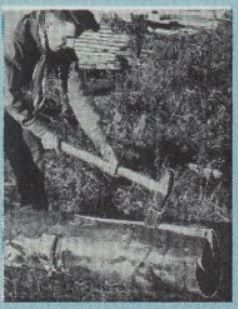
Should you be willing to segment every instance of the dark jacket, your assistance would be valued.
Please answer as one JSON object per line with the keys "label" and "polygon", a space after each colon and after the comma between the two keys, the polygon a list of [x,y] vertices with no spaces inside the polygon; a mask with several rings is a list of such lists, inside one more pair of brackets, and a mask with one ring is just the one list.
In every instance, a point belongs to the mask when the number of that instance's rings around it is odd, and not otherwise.
{"label": "dark jacket", "polygon": [[[13,98],[13,103],[21,100],[24,96],[24,90],[29,88],[32,82],[33,73],[37,64],[40,69],[47,63],[49,68],[60,67],[61,73],[61,78],[65,79],[63,85],[66,91],[67,85],[67,75],[71,63],[78,60],[76,55],[73,50],[68,48],[60,50],[57,52],[52,52],[48,47],[42,48],[39,32],[40,20],[40,16],[42,21],[42,10],[41,15],[36,11],[34,11],[27,15],[26,15],[21,19],[16,28],[13,39],[13,48],[10,52],[6,51],[5,59],[7,68],[8,78],[8,88]],[[80,10],[82,11],[75,11],[73,17],[76,18],[74,15],[78,12],[77,17],[84,18],[86,15],[87,19],[87,23],[85,22],[85,29],[94,26],[94,28],[96,23],[91,12]],[[68,17],[60,11],[63,19],[64,18]],[[64,11],[69,14],[70,11]],[[45,41],[45,46],[47,46]]]}
{"label": "dark jacket", "polygon": [[[63,100],[61,102],[65,101],[70,107],[79,124],[85,133],[90,139],[106,161],[112,162],[112,173],[114,173],[117,164],[117,160],[112,148],[107,142],[106,137],[100,127],[100,119],[96,112],[91,96],[85,98],[84,88],[79,77],[78,66],[73,64],[77,59],[77,57],[72,49],[63,48],[53,53],[47,46],[47,35],[45,38],[45,50],[41,45],[39,31],[40,22],[37,12],[33,12],[27,15],[19,22],[14,38],[14,49],[12,54],[6,55],[6,61],[9,79],[9,90],[13,97],[13,105],[19,103],[22,99],[24,95],[24,89],[32,85],[32,81],[39,80],[36,83],[35,91],[30,91],[33,95],[33,100],[34,108],[43,101],[48,93],[47,87],[37,87],[42,84],[41,82],[44,77],[47,84],[56,83],[60,78],[59,94],[63,88]],[[84,30],[91,29],[99,30],[95,25],[93,15],[89,11],[77,11],[77,17],[82,20],[83,15],[86,19],[81,26]],[[34,98],[40,97],[37,102]]]}
{"label": "dark jacket", "polygon": [[36,12],[32,12],[31,14],[26,15],[22,18],[18,24],[14,34],[13,41],[13,50],[9,53],[7,50],[5,57],[7,67],[8,79],[8,86],[9,90],[13,97],[13,101],[18,101],[22,96],[22,92],[23,88],[28,87],[31,82],[32,76],[35,66],[37,62],[40,58],[44,51],[41,45],[39,34],[39,25]]}

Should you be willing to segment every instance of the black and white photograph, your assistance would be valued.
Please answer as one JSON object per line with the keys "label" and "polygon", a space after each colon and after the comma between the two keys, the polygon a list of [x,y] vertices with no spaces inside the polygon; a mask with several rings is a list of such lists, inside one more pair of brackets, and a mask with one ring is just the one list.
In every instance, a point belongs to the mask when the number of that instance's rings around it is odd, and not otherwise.
{"label": "black and white photograph", "polygon": [[11,6],[3,10],[4,65],[4,302],[232,302],[232,10],[223,8],[122,8],[85,8],[35,7],[15,8]]}

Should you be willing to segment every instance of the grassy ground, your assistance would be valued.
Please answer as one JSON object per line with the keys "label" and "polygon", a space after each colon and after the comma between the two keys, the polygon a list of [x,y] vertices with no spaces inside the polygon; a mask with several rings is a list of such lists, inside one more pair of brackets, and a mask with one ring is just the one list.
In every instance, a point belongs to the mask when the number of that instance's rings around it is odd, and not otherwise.
{"label": "grassy ground", "polygon": [[140,294],[140,291],[133,291],[133,287],[128,286],[120,282],[112,285],[108,282],[82,268],[79,269],[77,274],[68,273],[66,274],[55,274],[49,277],[46,272],[46,271],[33,269],[26,266],[20,269],[12,268],[5,268],[5,275],[6,279],[5,288],[6,292],[5,296],[7,302],[18,301],[22,302],[31,301],[68,301],[72,302],[77,301],[146,301],[188,301],[190,300],[199,301],[203,300],[197,296],[193,296],[171,290],[171,289],[161,285],[156,287],[158,292],[156,296],[146,295]]}

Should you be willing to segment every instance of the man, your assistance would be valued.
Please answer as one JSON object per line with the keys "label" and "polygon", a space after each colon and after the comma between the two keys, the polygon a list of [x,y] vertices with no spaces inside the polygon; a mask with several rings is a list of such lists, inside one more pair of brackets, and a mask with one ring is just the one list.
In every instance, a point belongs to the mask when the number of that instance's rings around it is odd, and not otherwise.
{"label": "man", "polygon": [[[25,114],[26,120],[32,118],[47,94],[45,84],[47,80],[47,74],[51,74],[56,68],[60,69],[60,77],[64,100],[64,105],[68,103],[82,128],[86,134],[93,142],[96,148],[101,154],[103,158],[111,163],[113,175],[117,167],[117,159],[99,125],[99,118],[94,110],[91,100],[84,95],[77,69],[77,57],[73,50],[64,47],[65,38],[79,35],[86,30],[98,31],[99,27],[92,13],[86,10],[71,11],[61,10],[50,10],[46,11],[32,12],[24,17],[18,24],[13,41],[13,46],[5,57],[8,79],[8,88],[12,98],[11,105],[20,113]],[[21,199],[21,205],[31,204],[35,209],[47,209],[47,203],[44,183],[42,157],[43,149],[40,141],[35,138],[30,132],[22,128],[9,114],[5,113],[5,151],[16,177],[19,192]],[[42,140],[44,148],[57,148],[58,142],[54,136],[50,134]],[[29,86],[32,86],[32,79],[37,81],[31,91],[29,100]]]}

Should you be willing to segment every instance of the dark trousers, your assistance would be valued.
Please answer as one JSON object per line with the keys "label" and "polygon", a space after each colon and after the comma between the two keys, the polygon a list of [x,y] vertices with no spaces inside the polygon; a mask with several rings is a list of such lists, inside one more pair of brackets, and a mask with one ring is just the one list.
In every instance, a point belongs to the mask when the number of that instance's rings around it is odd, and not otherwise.
{"label": "dark trousers", "polygon": [[23,132],[22,128],[9,114],[5,112],[4,117],[4,149],[6,158],[8,159],[11,166],[15,175],[19,193],[20,197],[21,204],[33,204],[34,207],[39,208],[47,208],[47,203],[45,191],[44,178],[43,172],[36,165],[33,160],[32,154],[29,148],[25,142],[23,138]]}

